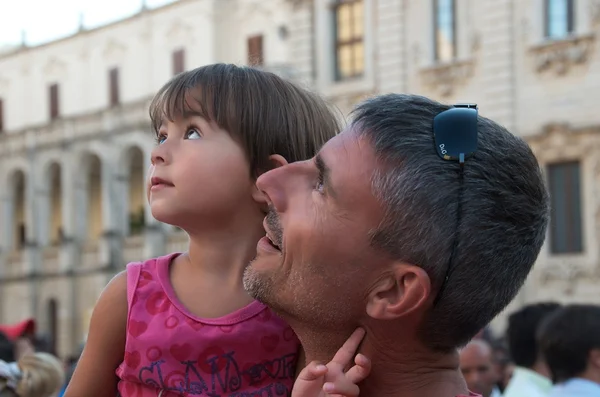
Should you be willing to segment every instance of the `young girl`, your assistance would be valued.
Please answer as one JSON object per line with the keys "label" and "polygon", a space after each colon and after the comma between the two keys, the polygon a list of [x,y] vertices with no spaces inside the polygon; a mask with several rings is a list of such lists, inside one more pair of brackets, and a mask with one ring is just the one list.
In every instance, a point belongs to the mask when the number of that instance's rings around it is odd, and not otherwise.
{"label": "young girl", "polygon": [[[93,312],[87,343],[65,397],[114,397],[117,390],[122,397],[171,396],[288,396],[292,390],[301,346],[293,331],[265,306],[249,297],[242,286],[243,269],[255,257],[257,241],[266,234],[262,226],[266,208],[265,197],[255,186],[256,176],[283,163],[311,158],[323,144],[340,130],[334,115],[318,97],[272,74],[249,68],[215,64],[177,75],[158,92],[149,108],[158,143],[151,156],[152,166],[148,183],[148,197],[153,215],[157,220],[180,227],[188,233],[190,239],[188,253],[176,253],[130,265],[107,285]],[[309,365],[293,395],[308,396],[323,386],[325,366]],[[355,369],[347,378],[341,365],[329,367],[326,387],[343,388],[360,380]],[[362,336],[355,334],[352,344],[356,348]]]}

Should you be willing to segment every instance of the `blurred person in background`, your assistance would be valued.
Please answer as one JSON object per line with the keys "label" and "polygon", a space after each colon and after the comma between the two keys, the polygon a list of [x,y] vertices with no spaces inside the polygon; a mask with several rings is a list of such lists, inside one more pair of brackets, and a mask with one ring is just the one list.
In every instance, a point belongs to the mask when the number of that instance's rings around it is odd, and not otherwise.
{"label": "blurred person in background", "polygon": [[500,338],[492,341],[492,346],[494,357],[494,365],[496,373],[500,375],[497,384],[498,389],[500,393],[503,393],[511,379],[514,369],[514,365],[510,358],[505,338]]}
{"label": "blurred person in background", "polygon": [[0,361],[10,362],[14,361],[14,345],[10,339],[2,332],[0,332]]}
{"label": "blurred person in background", "polygon": [[514,313],[509,317],[507,333],[508,344],[511,357],[515,365],[513,375],[504,393],[504,397],[546,397],[552,388],[549,370],[539,351],[536,341],[536,335],[541,323],[561,306],[557,303],[549,302],[529,305]]}
{"label": "blurred person in background", "polygon": [[500,397],[500,392],[497,387],[497,383],[500,376],[495,370],[493,350],[489,343],[481,338],[475,339],[468,343],[460,352],[460,368],[470,391],[480,394],[484,397]]}
{"label": "blurred person in background", "polygon": [[12,342],[15,356],[15,361],[26,354],[32,353],[36,350],[34,345],[36,325],[35,320],[30,318],[16,324],[8,325],[0,325],[0,332],[4,333]]}
{"label": "blurred person in background", "polygon": [[559,310],[547,319],[540,328],[538,335],[538,344],[550,370],[551,376],[555,384],[549,397],[600,397],[600,306],[594,305],[570,305]]}
{"label": "blurred person in background", "polygon": [[70,382],[78,362],[80,358],[83,347],[81,347],[77,355],[72,356],[68,357],[65,361],[65,379],[64,384],[62,388],[57,397],[63,397]]}
{"label": "blurred person in background", "polygon": [[478,332],[478,334],[472,339],[481,339],[489,343],[493,340],[493,337],[492,332],[489,327],[490,326],[486,326]]}
{"label": "blurred person in background", "polygon": [[0,361],[0,397],[50,397],[56,394],[59,390],[64,381],[64,372],[61,362],[55,357],[47,353],[25,354],[18,362],[8,363],[4,361]]}

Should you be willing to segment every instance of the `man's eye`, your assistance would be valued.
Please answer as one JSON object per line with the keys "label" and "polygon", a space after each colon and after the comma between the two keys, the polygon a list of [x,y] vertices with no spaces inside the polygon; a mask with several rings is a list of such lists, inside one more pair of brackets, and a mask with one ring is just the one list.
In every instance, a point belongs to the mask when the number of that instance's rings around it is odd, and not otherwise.
{"label": "man's eye", "polygon": [[321,194],[324,194],[324,184],[321,176],[319,176],[319,180],[317,182],[315,186],[315,190]]}

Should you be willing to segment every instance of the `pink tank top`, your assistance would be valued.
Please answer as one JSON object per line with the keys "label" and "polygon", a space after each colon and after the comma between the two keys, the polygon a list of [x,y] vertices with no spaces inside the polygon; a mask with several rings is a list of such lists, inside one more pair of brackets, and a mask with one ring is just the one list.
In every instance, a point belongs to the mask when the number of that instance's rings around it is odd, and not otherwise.
{"label": "pink tank top", "polygon": [[211,397],[256,396],[289,396],[292,389],[300,344],[292,329],[266,306],[256,301],[237,311],[220,318],[204,319],[196,317],[187,311],[177,299],[169,281],[169,265],[178,254],[173,254],[139,263],[132,263],[127,266],[128,320],[124,360],[115,372],[119,378],[118,389],[121,397],[140,397],[207,396]]}

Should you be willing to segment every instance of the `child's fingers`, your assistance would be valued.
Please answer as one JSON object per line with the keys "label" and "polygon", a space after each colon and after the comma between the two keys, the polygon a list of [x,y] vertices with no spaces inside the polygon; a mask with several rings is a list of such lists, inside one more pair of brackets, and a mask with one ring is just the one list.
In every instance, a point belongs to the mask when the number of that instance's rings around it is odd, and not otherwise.
{"label": "child's fingers", "polygon": [[323,391],[330,396],[334,396],[339,395],[345,397],[358,397],[360,391],[357,385],[344,380],[339,382],[326,382],[323,386]]}
{"label": "child's fingers", "polygon": [[371,369],[371,361],[367,357],[362,354],[358,354],[355,359],[355,365],[346,372],[345,376],[348,381],[354,384],[358,383],[365,379],[370,373]]}
{"label": "child's fingers", "polygon": [[328,370],[326,366],[318,362],[314,361],[306,366],[300,373],[296,379],[306,381],[312,381],[316,380],[321,377],[322,377],[326,374]]}
{"label": "child's fingers", "polygon": [[365,335],[365,330],[361,328],[357,328],[338,351],[335,355],[331,362],[338,364],[343,367],[350,363]]}

